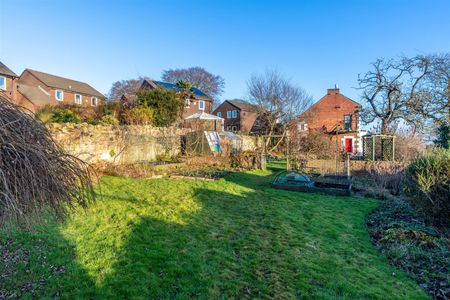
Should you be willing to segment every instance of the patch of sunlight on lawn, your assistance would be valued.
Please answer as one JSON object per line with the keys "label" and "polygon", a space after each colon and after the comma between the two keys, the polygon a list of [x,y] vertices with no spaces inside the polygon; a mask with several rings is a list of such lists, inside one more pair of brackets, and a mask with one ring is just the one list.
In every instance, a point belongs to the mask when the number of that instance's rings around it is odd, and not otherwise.
{"label": "patch of sunlight on lawn", "polygon": [[150,180],[141,181],[129,179],[108,177],[108,180],[102,180],[100,195],[97,202],[86,210],[80,210],[67,222],[62,231],[63,235],[69,240],[75,244],[78,262],[87,268],[89,275],[96,279],[96,284],[101,284],[102,280],[111,273],[118,258],[117,255],[128,242],[128,238],[134,228],[142,226],[142,219],[149,218],[169,224],[184,225],[188,223],[191,216],[201,210],[201,203],[195,200],[194,192],[189,182],[179,181],[170,181],[166,179]]}

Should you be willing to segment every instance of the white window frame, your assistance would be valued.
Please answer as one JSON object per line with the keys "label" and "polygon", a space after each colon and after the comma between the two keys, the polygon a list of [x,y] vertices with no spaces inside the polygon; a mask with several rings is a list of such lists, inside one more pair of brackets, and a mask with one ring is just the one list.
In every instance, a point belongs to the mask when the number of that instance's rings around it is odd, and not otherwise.
{"label": "white window frame", "polygon": [[222,113],[220,112],[218,112],[216,113],[217,117],[222,117]]}
{"label": "white window frame", "polygon": [[205,101],[203,100],[199,100],[199,106],[198,106],[200,110],[205,110]]}
{"label": "white window frame", "polygon": [[231,111],[227,111],[227,118],[231,118]]}
{"label": "white window frame", "polygon": [[[82,105],[83,101],[82,95],[80,94],[74,94],[74,103],[80,105]],[[78,96],[80,97],[79,102],[77,100],[77,96]]]}
{"label": "white window frame", "polygon": [[4,76],[0,76],[0,78],[4,79],[3,80],[3,84],[1,86],[0,84],[0,89],[6,91],[7,78]]}
{"label": "white window frame", "polygon": [[237,110],[233,110],[232,113],[232,118],[237,118]]}
{"label": "white window frame", "polygon": [[185,108],[190,108],[191,102],[189,98],[186,98],[185,101]]}
{"label": "white window frame", "polygon": [[[99,106],[98,105],[98,98],[96,97],[91,97],[91,106]],[[94,102],[93,100],[95,99],[95,105],[93,104]]]}
{"label": "white window frame", "polygon": [[[55,99],[58,101],[63,101],[64,99],[64,91],[60,89],[56,89],[58,90],[55,90]],[[58,98],[57,94],[58,96],[58,92],[61,92],[61,96],[62,97]]]}

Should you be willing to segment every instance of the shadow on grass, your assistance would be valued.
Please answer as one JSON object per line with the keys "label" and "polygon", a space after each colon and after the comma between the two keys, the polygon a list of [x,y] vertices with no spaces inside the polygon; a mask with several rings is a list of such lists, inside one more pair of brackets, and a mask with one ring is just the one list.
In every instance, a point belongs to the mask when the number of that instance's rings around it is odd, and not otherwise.
{"label": "shadow on grass", "polygon": [[[144,213],[123,221],[130,228],[122,238],[122,245],[110,253],[112,264],[107,272],[100,263],[90,265],[89,259],[104,256],[110,249],[96,240],[88,240],[86,232],[93,231],[104,222],[110,222],[109,231],[95,232],[94,238],[109,234],[104,241],[123,233],[113,226],[123,226],[114,218],[103,219],[95,215],[104,213],[101,209],[92,211],[86,217],[91,221],[70,234],[82,237],[73,245],[55,229],[48,232],[41,239],[49,239],[52,265],[55,261],[67,262],[67,271],[54,276],[48,273],[42,273],[52,277],[46,289],[39,295],[49,297],[60,291],[63,297],[72,298],[132,299],[137,298],[151,299],[224,298],[383,298],[388,295],[394,298],[423,298],[420,289],[402,275],[392,276],[392,270],[372,246],[364,226],[364,217],[376,204],[369,202],[360,202],[346,198],[329,197],[274,190],[270,188],[270,183],[279,167],[269,172],[252,172],[233,175],[218,182],[114,179],[119,184],[118,190],[105,188],[102,203],[118,202],[137,211],[149,205],[155,205],[155,209],[166,209],[158,213],[166,218],[150,216]],[[199,209],[182,211],[179,223],[168,221],[173,211],[185,207],[182,199],[174,206],[146,200],[141,194],[160,192],[162,201],[171,190],[179,193],[178,198],[183,198],[183,186],[188,186]],[[83,263],[76,263],[74,247],[78,249],[77,253],[89,253],[91,258],[82,258]],[[107,212],[116,218],[119,212]]]}

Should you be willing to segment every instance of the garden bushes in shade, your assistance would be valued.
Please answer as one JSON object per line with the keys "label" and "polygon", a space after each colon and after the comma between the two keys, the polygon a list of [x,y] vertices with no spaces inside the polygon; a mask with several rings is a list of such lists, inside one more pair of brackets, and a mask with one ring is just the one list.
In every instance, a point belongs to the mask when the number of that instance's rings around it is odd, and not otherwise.
{"label": "garden bushes in shade", "polygon": [[435,225],[450,227],[450,150],[446,149],[436,149],[427,153],[423,154],[413,161],[406,170],[405,179],[405,192],[416,210]]}
{"label": "garden bushes in shade", "polygon": [[54,141],[45,126],[35,115],[13,104],[7,99],[0,96],[0,227],[5,220],[21,224],[25,224],[31,214],[44,210],[51,209],[60,216],[65,214],[66,209],[78,205],[85,207],[91,199],[95,197],[92,180],[92,172],[89,166],[77,158],[64,152]]}

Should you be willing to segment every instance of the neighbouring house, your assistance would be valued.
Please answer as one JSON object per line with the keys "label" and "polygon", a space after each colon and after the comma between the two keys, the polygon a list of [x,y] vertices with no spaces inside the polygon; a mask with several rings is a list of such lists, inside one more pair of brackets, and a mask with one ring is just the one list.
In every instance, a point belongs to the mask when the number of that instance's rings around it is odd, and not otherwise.
{"label": "neighbouring house", "polygon": [[[197,88],[193,87],[192,89],[193,93],[193,97],[187,99],[185,105],[182,117],[183,119],[196,113],[204,112],[210,114],[212,110],[212,104],[213,100],[207,95]],[[144,79],[138,91],[141,91],[147,89],[156,89],[158,88],[174,90],[178,92],[181,90],[176,84],[171,83],[152,80],[148,79]],[[127,104],[131,104],[136,102],[137,98],[135,94],[126,94],[121,97],[122,101]]]}
{"label": "neighbouring house", "polygon": [[335,87],[327,90],[327,94],[318,101],[302,114],[298,118],[295,130],[299,134],[304,134],[313,130],[322,132],[330,136],[331,139],[340,142],[344,150],[348,153],[357,153],[359,148],[359,113],[362,105],[341,94],[339,88]]}
{"label": "neighbouring house", "polygon": [[19,104],[29,109],[34,112],[39,109],[45,106],[50,106],[73,105],[82,107],[88,109],[93,109],[105,102],[105,96],[95,89],[86,83],[58,76],[42,72],[29,69],[25,69],[22,73],[17,81],[17,93],[15,101]]}
{"label": "neighbouring house", "polygon": [[13,101],[17,100],[16,99],[17,89],[17,79],[18,77],[14,72],[1,62],[0,63],[0,93],[5,96],[9,99]]}
{"label": "neighbouring house", "polygon": [[221,104],[214,110],[213,114],[219,117],[224,118],[224,130],[229,131],[248,133],[255,132],[257,129],[259,121],[258,115],[258,111],[256,106],[247,102],[247,101],[237,99],[233,100],[226,100]]}

